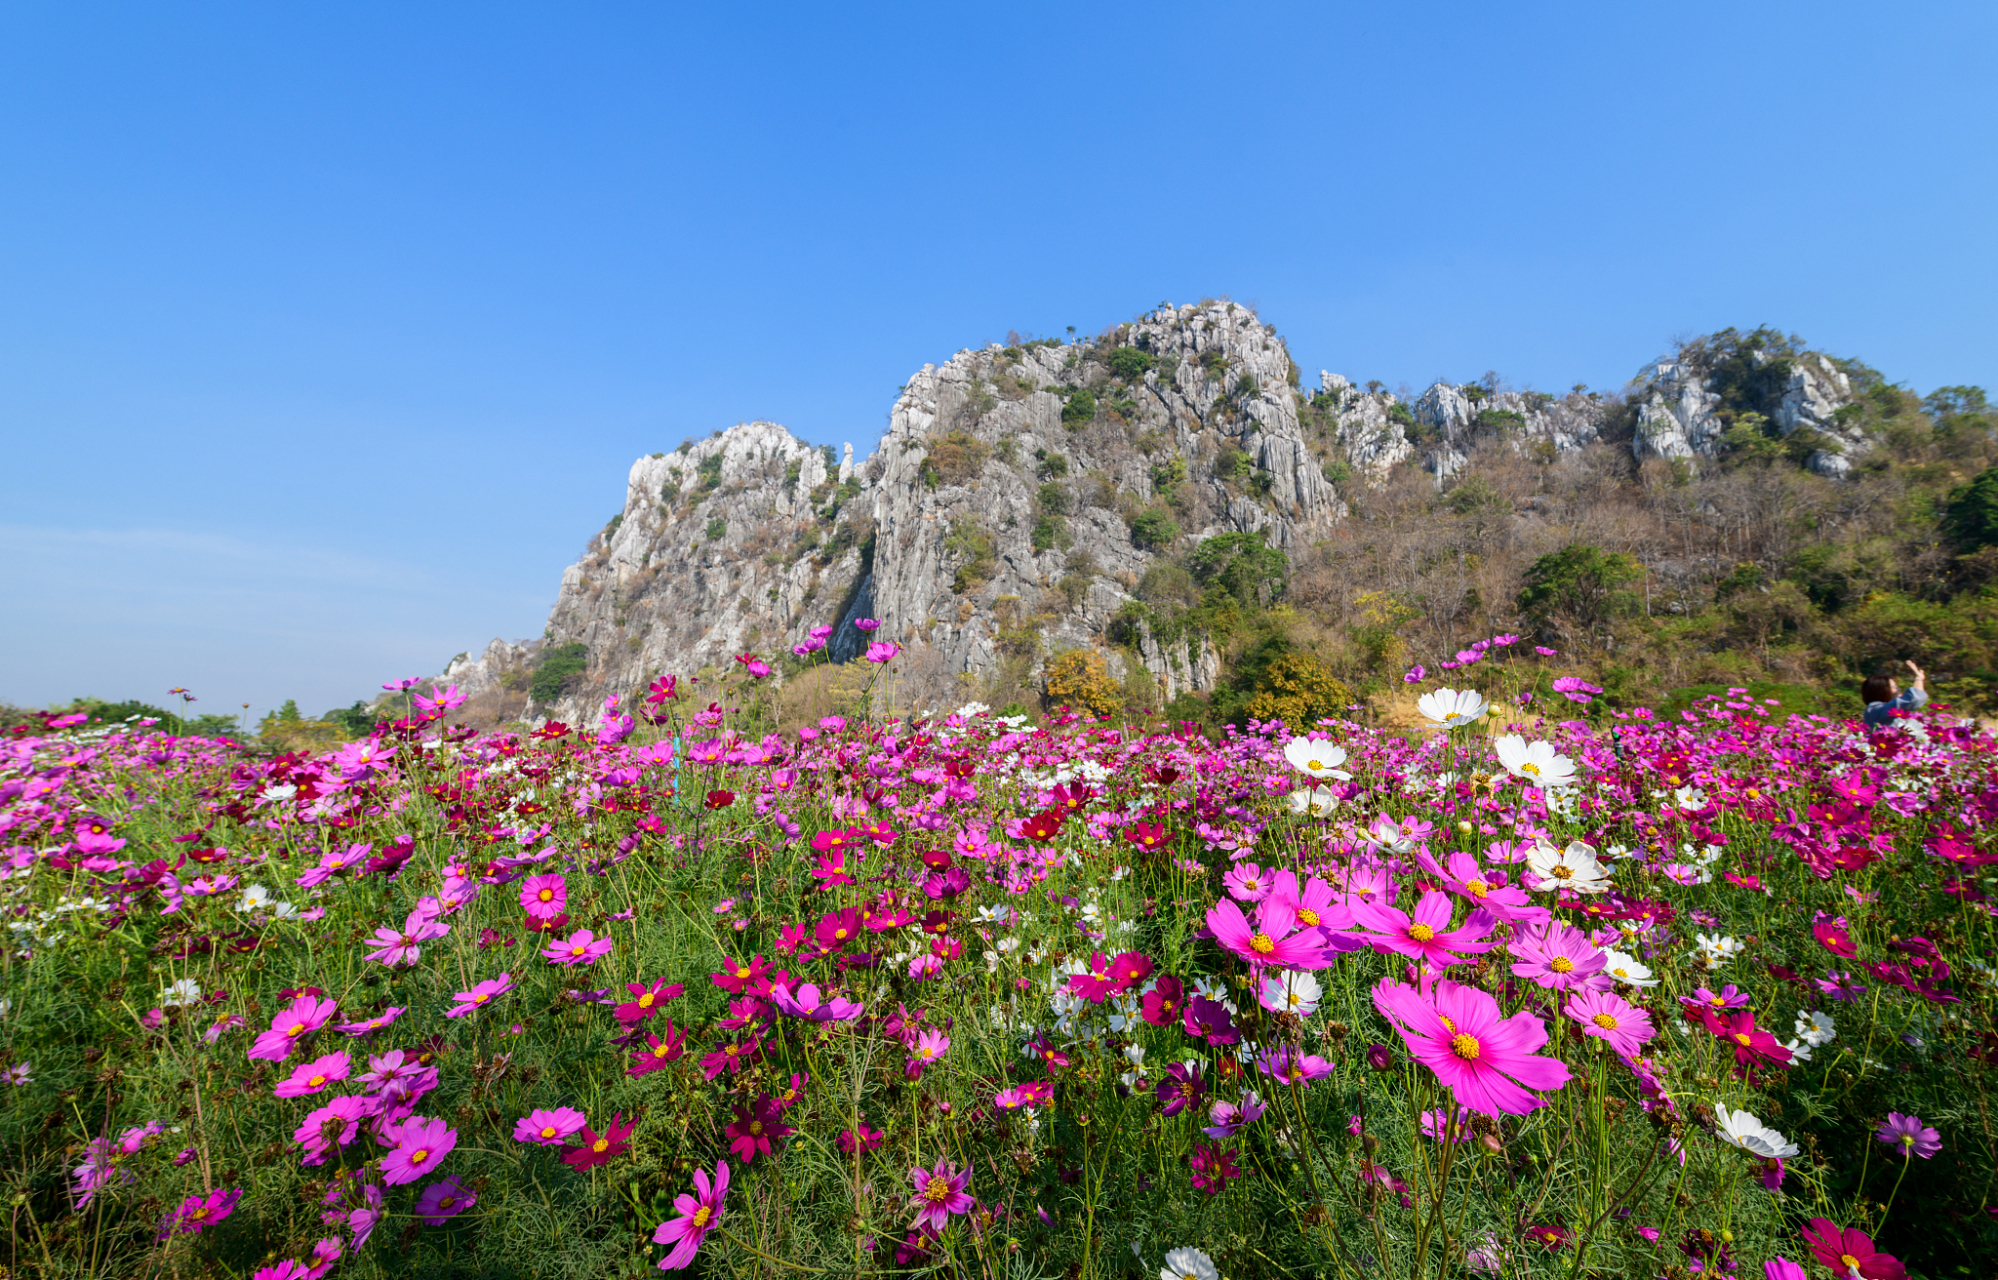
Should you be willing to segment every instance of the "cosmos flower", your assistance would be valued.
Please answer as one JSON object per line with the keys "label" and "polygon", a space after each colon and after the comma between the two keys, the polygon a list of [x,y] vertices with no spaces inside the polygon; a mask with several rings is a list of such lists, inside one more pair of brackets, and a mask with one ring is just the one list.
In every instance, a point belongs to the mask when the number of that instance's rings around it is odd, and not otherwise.
{"label": "cosmos flower", "polygon": [[1753,1114],[1745,1110],[1732,1110],[1718,1103],[1714,1109],[1716,1121],[1716,1137],[1761,1159],[1788,1159],[1799,1154],[1800,1149],[1779,1132],[1768,1127]]}
{"label": "cosmos flower", "polygon": [[940,1233],[948,1224],[951,1216],[968,1213],[975,1204],[974,1198],[965,1191],[969,1180],[969,1170],[959,1171],[953,1163],[940,1158],[932,1169],[912,1167],[907,1173],[914,1193],[908,1207],[917,1210],[914,1227]]}
{"label": "cosmos flower", "polygon": [[410,1182],[432,1171],[457,1144],[458,1134],[445,1121],[412,1114],[394,1130],[394,1148],[383,1158],[381,1169],[384,1182],[392,1186]]}
{"label": "cosmos flower", "polygon": [[562,1160],[580,1172],[596,1167],[625,1152],[628,1148],[628,1139],[635,1129],[636,1121],[624,1122],[621,1112],[615,1114],[603,1133],[599,1134],[586,1125],[580,1131],[576,1145],[563,1155]]}
{"label": "cosmos flower", "polygon": [[1865,1280],[1905,1280],[1906,1270],[1896,1257],[1877,1251],[1871,1237],[1855,1229],[1841,1229],[1826,1218],[1811,1218],[1800,1231],[1814,1259],[1840,1277],[1858,1276]]}
{"label": "cosmos flower", "polygon": [[460,1002],[445,1012],[447,1018],[463,1017],[478,1011],[497,997],[511,990],[513,986],[511,975],[503,972],[498,978],[483,981],[475,985],[468,991],[455,993],[453,998]]}
{"label": "cosmos flower", "polygon": [[1219,1272],[1209,1255],[1195,1248],[1183,1247],[1167,1251],[1165,1264],[1160,1273],[1161,1280],[1219,1280]]}
{"label": "cosmos flower", "polygon": [[1876,1140],[1888,1145],[1905,1159],[1918,1156],[1926,1161],[1941,1149],[1940,1134],[1935,1128],[1925,1126],[1919,1117],[1890,1111],[1888,1117],[1875,1130]]}
{"label": "cosmos flower", "polygon": [[1351,775],[1341,768],[1348,758],[1346,749],[1336,744],[1306,737],[1292,738],[1283,751],[1284,757],[1295,769],[1315,779],[1336,778],[1349,781]]}
{"label": "cosmos flower", "polygon": [[257,1037],[248,1053],[248,1058],[282,1062],[288,1058],[302,1039],[325,1024],[337,1010],[337,1002],[330,998],[322,998],[315,995],[302,995],[273,1019],[268,1030]]}
{"label": "cosmos flower", "polygon": [[1599,978],[1607,962],[1604,953],[1588,941],[1587,935],[1580,930],[1558,922],[1551,922],[1541,929],[1516,936],[1506,946],[1520,962],[1511,966],[1511,972],[1546,988],[1563,991],[1609,984],[1609,978]]}
{"label": "cosmos flower", "polygon": [[350,1058],[346,1052],[336,1052],[297,1067],[290,1076],[275,1087],[274,1096],[281,1098],[299,1097],[319,1093],[331,1083],[346,1080],[350,1070]]}
{"label": "cosmos flower", "polygon": [[1473,723],[1485,714],[1489,704],[1482,695],[1473,690],[1460,690],[1442,688],[1420,696],[1418,700],[1418,711],[1434,724],[1445,729],[1455,729]]}
{"label": "cosmos flower", "polygon": [[536,1109],[517,1121],[512,1135],[516,1141],[535,1145],[558,1146],[584,1127],[587,1119],[584,1113],[572,1108],[560,1107],[552,1109]]}
{"label": "cosmos flower", "polygon": [[675,1198],[674,1207],[678,1216],[657,1225],[652,1238],[654,1244],[672,1246],[658,1264],[659,1270],[679,1270],[691,1263],[709,1233],[719,1225],[730,1178],[729,1165],[724,1161],[717,1161],[712,1182],[705,1169],[695,1169],[693,1176],[695,1195],[681,1194]]}
{"label": "cosmos flower", "polygon": [[442,1179],[425,1187],[418,1199],[415,1209],[416,1216],[430,1226],[442,1226],[452,1217],[474,1206],[477,1201],[477,1193],[463,1185],[456,1176]]}
{"label": "cosmos flower", "polygon": [[566,913],[568,891],[565,877],[559,874],[538,874],[527,878],[522,884],[518,897],[520,904],[530,917],[540,920],[553,919]]}
{"label": "cosmos flower", "polygon": [[1643,1044],[1653,1038],[1655,1030],[1648,1013],[1632,1005],[1613,992],[1584,990],[1573,995],[1563,1008],[1563,1012],[1577,1023],[1584,1035],[1604,1040],[1619,1055],[1627,1058],[1636,1055]]}
{"label": "cosmos flower", "polygon": [[1461,1105],[1490,1116],[1525,1114],[1546,1104],[1529,1090],[1558,1090],[1571,1076],[1562,1062],[1535,1054],[1547,1040],[1545,1024],[1526,1010],[1501,1019],[1497,1002],[1485,992],[1446,980],[1437,982],[1426,996],[1409,985],[1384,979],[1374,987],[1373,1001],[1376,1009],[1396,1027],[1412,1055],[1435,1072]]}
{"label": "cosmos flower", "polygon": [[1586,894],[1602,893],[1611,887],[1610,873],[1599,861],[1594,850],[1579,841],[1573,841],[1560,851],[1543,842],[1537,842],[1527,855],[1527,873],[1532,879],[1531,887],[1542,892],[1561,890]]}
{"label": "cosmos flower", "polygon": [[781,1110],[769,1095],[763,1093],[753,1103],[739,1104],[734,1108],[734,1117],[724,1130],[729,1142],[729,1149],[746,1164],[751,1162],[757,1154],[771,1154],[772,1142],[791,1135],[795,1131],[783,1122]]}
{"label": "cosmos flower", "polygon": [[590,929],[579,929],[568,937],[542,949],[541,954],[553,964],[588,966],[610,953],[615,945],[610,937],[596,938]]}

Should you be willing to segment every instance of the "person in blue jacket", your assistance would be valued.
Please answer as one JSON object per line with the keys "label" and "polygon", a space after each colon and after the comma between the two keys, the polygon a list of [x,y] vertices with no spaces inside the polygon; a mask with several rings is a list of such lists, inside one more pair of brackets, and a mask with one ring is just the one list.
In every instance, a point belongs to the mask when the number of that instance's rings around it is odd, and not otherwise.
{"label": "person in blue jacket", "polygon": [[1903,691],[1894,679],[1883,670],[1867,678],[1862,687],[1862,697],[1866,704],[1863,719],[1868,727],[1881,728],[1889,726],[1897,712],[1911,712],[1924,706],[1929,700],[1925,687],[1926,673],[1911,660],[1904,661],[1914,676],[1912,685]]}

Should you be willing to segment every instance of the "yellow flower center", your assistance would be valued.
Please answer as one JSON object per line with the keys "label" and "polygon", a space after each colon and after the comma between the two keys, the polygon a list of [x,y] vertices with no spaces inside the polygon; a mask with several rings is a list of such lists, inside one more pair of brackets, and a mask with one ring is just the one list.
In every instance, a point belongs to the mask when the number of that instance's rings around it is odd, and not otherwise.
{"label": "yellow flower center", "polygon": [[1591,1020],[1596,1026],[1606,1030],[1614,1030],[1618,1025],[1618,1019],[1607,1013],[1594,1014]]}
{"label": "yellow flower center", "polygon": [[1412,940],[1419,942],[1426,942],[1432,940],[1435,936],[1435,930],[1430,926],[1420,923],[1409,926],[1408,935]]}
{"label": "yellow flower center", "polygon": [[316,1088],[322,1085],[326,1082],[326,1077],[322,1074],[316,1074],[307,1080],[307,1087]]}
{"label": "yellow flower center", "polygon": [[1453,1020],[1447,1016],[1439,1014],[1438,1016],[1439,1020],[1448,1031],[1455,1033],[1456,1029]]}
{"label": "yellow flower center", "polygon": [[1466,1033],[1461,1033],[1454,1036],[1450,1044],[1452,1054],[1465,1061],[1474,1061],[1479,1058],[1481,1050],[1480,1044],[1476,1038]]}
{"label": "yellow flower center", "polygon": [[410,1159],[411,1165],[420,1165],[426,1161],[430,1153],[425,1149],[419,1149],[411,1153]]}
{"label": "yellow flower center", "polygon": [[843,927],[835,929],[835,940],[844,940],[847,936],[848,930]]}
{"label": "yellow flower center", "polygon": [[1317,926],[1322,919],[1316,911],[1308,908],[1299,908],[1297,912],[1298,920],[1307,926]]}
{"label": "yellow flower center", "polygon": [[540,1132],[540,1137],[544,1139],[551,1139],[557,1136],[558,1130],[553,1126],[545,1126]]}
{"label": "yellow flower center", "polygon": [[1307,769],[1314,772],[1320,770],[1324,767],[1320,761],[1314,759],[1308,762]]}
{"label": "yellow flower center", "polygon": [[545,888],[538,893],[538,900],[545,903],[553,900],[554,894],[551,889]]}
{"label": "yellow flower center", "polygon": [[653,994],[649,992],[640,996],[636,1002],[639,1008],[644,1009],[649,1008],[653,1005],[655,998]]}
{"label": "yellow flower center", "polygon": [[1273,953],[1276,944],[1267,934],[1256,933],[1250,941],[1250,948],[1259,954],[1266,955]]}
{"label": "yellow flower center", "polygon": [[1576,968],[1575,961],[1564,955],[1553,957],[1549,965],[1552,971],[1558,973],[1567,973],[1572,971]]}
{"label": "yellow flower center", "polygon": [[1860,1260],[1853,1255],[1844,1253],[1841,1257],[1841,1264],[1849,1270],[1856,1270],[1860,1264]]}
{"label": "yellow flower center", "polygon": [[1491,887],[1487,882],[1473,879],[1465,882],[1465,888],[1475,896],[1481,898],[1488,894]]}
{"label": "yellow flower center", "polygon": [[704,1228],[714,1215],[711,1207],[707,1205],[701,1205],[693,1215],[692,1224],[695,1229]]}
{"label": "yellow flower center", "polygon": [[473,996],[472,1003],[477,1004],[482,1004],[490,998],[490,993],[480,993]]}
{"label": "yellow flower center", "polygon": [[932,1176],[925,1190],[925,1198],[932,1203],[939,1203],[948,1199],[951,1193],[950,1182],[942,1177]]}
{"label": "yellow flower center", "polygon": [[592,1145],[592,1152],[600,1154],[606,1152],[609,1144],[609,1139],[600,1136]]}
{"label": "yellow flower center", "polygon": [[1564,864],[1557,864],[1550,869],[1551,877],[1558,880],[1570,879],[1574,874],[1571,868]]}
{"label": "yellow flower center", "polygon": [[582,955],[587,949],[586,945],[582,944],[573,945],[569,954],[573,957],[577,957]]}
{"label": "yellow flower center", "polygon": [[661,1059],[665,1058],[670,1054],[671,1046],[669,1043],[662,1043],[654,1047],[653,1052],[655,1059]]}
{"label": "yellow flower center", "polygon": [[1733,1038],[1739,1043],[1744,1046],[1749,1046],[1751,1043],[1751,1037],[1744,1033],[1736,1033]]}
{"label": "yellow flower center", "polygon": [[764,1126],[760,1120],[752,1120],[748,1126],[748,1132],[751,1137],[759,1137],[763,1134]]}
{"label": "yellow flower center", "polygon": [[1541,775],[1542,771],[1538,766],[1528,760],[1520,765],[1520,769],[1524,772],[1529,773],[1537,777]]}
{"label": "yellow flower center", "polygon": [[305,1029],[305,1023],[299,1022],[293,1024],[286,1033],[287,1037],[295,1037],[302,1033]]}
{"label": "yellow flower center", "polygon": [[437,1206],[438,1210],[443,1211],[448,1210],[454,1206],[456,1202],[456,1198],[451,1196],[445,1196],[439,1200]]}
{"label": "yellow flower center", "polygon": [[751,970],[748,968],[738,968],[735,972],[735,977],[739,979],[744,979],[750,976]]}

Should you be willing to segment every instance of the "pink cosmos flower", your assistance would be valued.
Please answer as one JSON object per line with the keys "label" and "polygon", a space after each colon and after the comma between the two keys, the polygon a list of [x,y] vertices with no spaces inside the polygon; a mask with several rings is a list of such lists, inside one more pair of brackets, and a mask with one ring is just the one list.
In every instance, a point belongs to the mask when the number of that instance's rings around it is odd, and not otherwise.
{"label": "pink cosmos flower", "polygon": [[273,1018],[270,1029],[260,1035],[248,1052],[248,1058],[282,1062],[290,1056],[298,1042],[306,1035],[324,1025],[338,1009],[335,999],[301,995],[286,1009]]}
{"label": "pink cosmos flower", "polygon": [[572,1108],[559,1107],[552,1109],[536,1109],[517,1121],[512,1136],[516,1141],[535,1145],[560,1146],[586,1125],[587,1119],[585,1114]]}
{"label": "pink cosmos flower", "polygon": [[190,1196],[164,1222],[158,1234],[160,1241],[174,1234],[193,1235],[229,1217],[233,1212],[243,1193],[241,1187],[225,1190],[218,1189],[205,1196]]}
{"label": "pink cosmos flower", "polygon": [[1315,940],[1315,930],[1295,933],[1298,922],[1296,908],[1272,895],[1257,904],[1257,923],[1253,928],[1239,906],[1232,899],[1224,899],[1207,913],[1206,922],[1220,944],[1257,967],[1324,968],[1326,963],[1324,944]]}
{"label": "pink cosmos flower", "polygon": [[1235,865],[1223,875],[1223,885],[1227,892],[1239,902],[1248,903],[1259,902],[1269,896],[1274,887],[1274,874],[1263,870],[1259,865],[1253,862],[1243,862]]}
{"label": "pink cosmos flower", "polygon": [[1905,1280],[1906,1268],[1893,1256],[1878,1251],[1871,1237],[1855,1229],[1842,1229],[1828,1219],[1812,1218],[1800,1232],[1814,1258],[1838,1276],[1858,1276],[1866,1280]]}
{"label": "pink cosmos flower", "polygon": [[706,1237],[719,1224],[729,1183],[730,1171],[727,1162],[717,1162],[712,1184],[706,1171],[698,1168],[693,1174],[696,1195],[680,1194],[673,1203],[679,1217],[658,1224],[653,1235],[653,1243],[673,1246],[657,1265],[662,1271],[683,1269],[694,1259]]}
{"label": "pink cosmos flower", "polygon": [[346,1052],[337,1052],[299,1066],[290,1076],[275,1087],[274,1096],[281,1098],[299,1097],[319,1093],[332,1083],[345,1080],[350,1072],[350,1058]]}
{"label": "pink cosmos flower", "polygon": [[778,1010],[788,1016],[818,1021],[845,1021],[857,1018],[865,1011],[862,1005],[836,996],[825,998],[816,984],[806,983],[798,987],[794,993],[787,984],[779,983],[772,987],[771,1000]]}
{"label": "pink cosmos flower", "polygon": [[530,918],[540,920],[554,919],[566,912],[567,887],[565,878],[559,874],[539,874],[527,878],[522,884],[519,894],[519,902]]}
{"label": "pink cosmos flower", "polygon": [[1426,997],[1407,984],[1383,979],[1373,990],[1374,1007],[1396,1027],[1412,1055],[1429,1067],[1462,1105],[1491,1116],[1525,1114],[1546,1104],[1528,1091],[1560,1088],[1571,1077],[1567,1067],[1557,1060],[1534,1054],[1548,1040],[1544,1022],[1525,1011],[1501,1019],[1498,1004],[1489,994],[1447,980],[1439,981]]}
{"label": "pink cosmos flower", "polygon": [[454,999],[460,1002],[446,1012],[446,1018],[464,1017],[475,1012],[497,997],[511,990],[513,986],[511,975],[503,972],[498,978],[482,981],[466,992],[454,993]]}
{"label": "pink cosmos flower", "polygon": [[393,1131],[394,1148],[382,1159],[381,1170],[384,1182],[390,1185],[398,1185],[412,1181],[431,1172],[456,1145],[459,1136],[445,1121],[412,1114]]}
{"label": "pink cosmos flower", "polygon": [[1615,1052],[1625,1058],[1635,1056],[1642,1045],[1654,1036],[1655,1030],[1648,1013],[1632,1005],[1612,991],[1585,991],[1573,995],[1562,1010],[1565,1014],[1576,1021],[1585,1035],[1605,1040]]}
{"label": "pink cosmos flower", "polygon": [[610,937],[595,938],[591,930],[581,929],[572,933],[569,937],[542,949],[541,954],[553,964],[588,966],[609,953],[614,948],[614,942]]}
{"label": "pink cosmos flower", "polygon": [[401,932],[384,926],[375,931],[372,942],[377,948],[366,957],[392,967],[415,964],[421,955],[420,943],[446,937],[450,928],[419,911],[413,911],[408,915]]}
{"label": "pink cosmos flower", "polygon": [[416,1215],[428,1225],[442,1226],[452,1217],[474,1206],[477,1201],[476,1192],[464,1186],[456,1176],[442,1179],[427,1186],[420,1195],[415,1208]]}
{"label": "pink cosmos flower", "polygon": [[1550,919],[1549,910],[1533,905],[1523,887],[1508,884],[1505,873],[1482,870],[1473,855],[1460,851],[1450,853],[1446,865],[1441,864],[1426,849],[1417,854],[1417,863],[1441,881],[1445,888],[1466,898],[1500,920],[1538,923]]}
{"label": "pink cosmos flower", "polygon": [[914,1192],[908,1207],[917,1210],[914,1227],[940,1233],[949,1222],[951,1216],[969,1213],[976,1200],[965,1191],[969,1178],[969,1171],[959,1171],[949,1160],[939,1159],[933,1169],[910,1168],[909,1177]]}
{"label": "pink cosmos flower", "polygon": [[1287,1046],[1277,1046],[1263,1051],[1256,1059],[1257,1065],[1262,1072],[1283,1084],[1307,1085],[1311,1082],[1331,1075],[1334,1069],[1332,1063],[1321,1056],[1302,1053]]}
{"label": "pink cosmos flower", "polygon": [[1497,923],[1483,908],[1472,909],[1461,928],[1450,929],[1453,908],[1449,895],[1435,889],[1423,893],[1412,912],[1406,913],[1387,905],[1368,903],[1354,908],[1356,923],[1372,932],[1364,939],[1382,954],[1399,954],[1424,961],[1439,969],[1462,962],[1465,955],[1481,954],[1496,944],[1486,939]]}
{"label": "pink cosmos flower", "polygon": [[613,1014],[620,1023],[628,1027],[633,1026],[652,1016],[667,1002],[678,998],[685,992],[682,984],[669,984],[662,978],[648,986],[640,983],[626,983],[627,992],[634,998],[617,1006]]}
{"label": "pink cosmos flower", "polygon": [[1521,962],[1511,966],[1512,973],[1546,988],[1562,991],[1578,989],[1607,989],[1612,983],[1603,973],[1607,963],[1606,955],[1591,943],[1584,931],[1556,922],[1551,922],[1539,930],[1527,932],[1508,943],[1508,948]]}
{"label": "pink cosmos flower", "polygon": [[891,641],[878,641],[870,644],[864,656],[869,663],[885,664],[893,660],[900,651],[899,643]]}
{"label": "pink cosmos flower", "polygon": [[324,1105],[310,1112],[292,1136],[304,1148],[303,1165],[314,1166],[322,1163],[332,1146],[345,1147],[355,1139],[360,1121],[377,1113],[378,1105],[373,1098],[342,1096],[332,1098]]}
{"label": "pink cosmos flower", "polygon": [[908,1050],[908,1073],[910,1079],[920,1078],[922,1068],[941,1058],[948,1049],[951,1042],[948,1036],[937,1030],[925,1029],[917,1035],[915,1044]]}

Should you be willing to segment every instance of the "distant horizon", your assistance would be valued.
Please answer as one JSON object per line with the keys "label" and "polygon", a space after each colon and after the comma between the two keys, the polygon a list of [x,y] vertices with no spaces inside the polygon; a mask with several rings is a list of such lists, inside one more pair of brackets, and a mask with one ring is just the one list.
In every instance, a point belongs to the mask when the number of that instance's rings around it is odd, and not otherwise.
{"label": "distant horizon", "polygon": [[212,706],[329,708],[493,638],[540,634],[561,572],[619,502],[629,460],[738,421],[772,420],[807,441],[870,451],[909,372],[1016,331],[1087,336],[1169,300],[1231,295],[1277,327],[1301,368],[1414,388],[1498,372],[1518,387],[1618,389],[1677,336],[1769,323],[1917,389],[1998,382],[1986,300],[1998,284],[1988,213],[1998,193],[1998,89],[1981,64],[1998,39],[1998,8],[1964,3],[1891,11],[1855,3],[1648,7],[1278,4],[1216,15],[1195,5],[1016,7],[1003,16],[919,6],[655,9],[625,2],[559,13],[524,5],[143,11],[86,2],[0,13],[0,418],[16,483],[0,522],[0,700],[38,705],[82,695],[154,701],[183,684]]}

